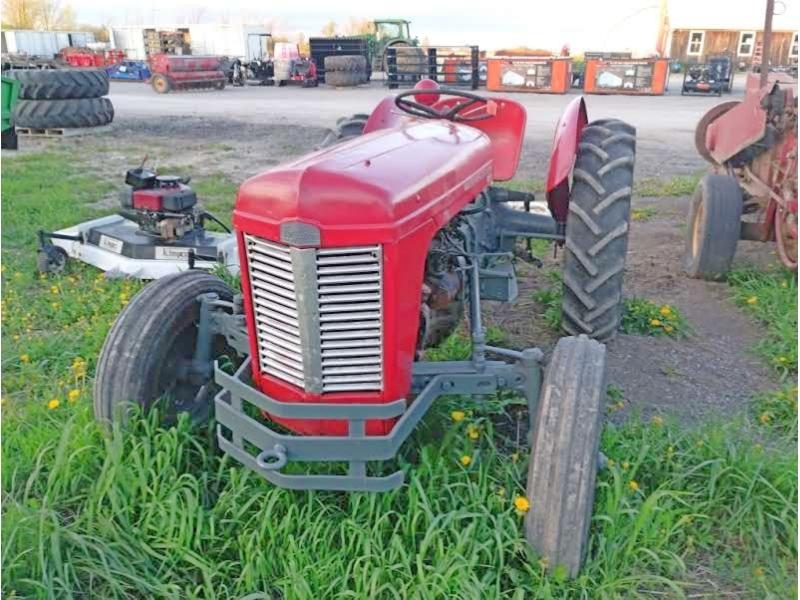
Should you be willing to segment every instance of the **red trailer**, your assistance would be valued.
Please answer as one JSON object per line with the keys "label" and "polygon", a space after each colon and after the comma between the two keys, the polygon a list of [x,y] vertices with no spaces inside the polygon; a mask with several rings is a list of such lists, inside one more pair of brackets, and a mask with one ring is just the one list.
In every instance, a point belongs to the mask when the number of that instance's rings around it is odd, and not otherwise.
{"label": "red trailer", "polygon": [[152,74],[150,81],[153,88],[157,93],[167,93],[171,90],[197,88],[214,88],[220,90],[225,89],[226,77],[221,67],[221,58],[217,56],[192,56],[157,54],[151,56],[149,60],[150,69]]}

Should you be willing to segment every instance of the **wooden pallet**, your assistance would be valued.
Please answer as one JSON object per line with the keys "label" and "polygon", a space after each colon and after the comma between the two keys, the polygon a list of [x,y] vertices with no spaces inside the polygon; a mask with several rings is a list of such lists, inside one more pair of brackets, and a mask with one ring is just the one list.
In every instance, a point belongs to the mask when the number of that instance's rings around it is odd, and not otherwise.
{"label": "wooden pallet", "polygon": [[36,137],[60,138],[103,133],[110,131],[112,126],[107,125],[105,126],[78,128],[46,128],[42,129],[38,128],[18,127],[16,129],[17,134],[23,136]]}

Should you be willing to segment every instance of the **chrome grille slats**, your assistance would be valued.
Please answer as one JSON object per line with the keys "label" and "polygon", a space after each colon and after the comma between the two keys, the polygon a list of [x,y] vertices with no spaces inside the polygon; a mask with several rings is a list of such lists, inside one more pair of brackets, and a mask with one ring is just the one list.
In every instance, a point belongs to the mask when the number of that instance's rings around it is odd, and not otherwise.
{"label": "chrome grille slats", "polygon": [[259,352],[259,363],[262,371],[301,387],[305,386],[304,366],[292,260],[289,248],[263,240],[251,235],[245,235],[248,269],[250,280],[254,316]]}
{"label": "chrome grille slats", "polygon": [[261,371],[313,392],[376,391],[382,389],[382,259],[380,246],[366,246],[312,250],[289,247],[246,234],[248,265]]}
{"label": "chrome grille slats", "polygon": [[317,268],[320,320],[321,360],[323,391],[328,392],[380,390],[382,386],[382,259],[380,246],[322,249],[317,252]]}

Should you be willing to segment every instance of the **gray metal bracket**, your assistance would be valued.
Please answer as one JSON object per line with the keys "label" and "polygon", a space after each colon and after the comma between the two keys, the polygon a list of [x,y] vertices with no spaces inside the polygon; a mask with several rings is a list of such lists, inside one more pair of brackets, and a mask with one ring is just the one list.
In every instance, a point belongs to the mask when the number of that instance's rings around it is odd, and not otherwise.
{"label": "gray metal bracket", "polygon": [[[274,484],[288,489],[317,489],[347,491],[386,491],[403,485],[404,473],[400,470],[386,476],[368,476],[366,462],[389,460],[396,456],[402,444],[416,427],[438,397],[455,394],[488,395],[502,389],[512,389],[524,394],[530,406],[535,406],[541,382],[541,351],[533,349],[517,353],[488,347],[487,351],[499,350],[516,359],[513,363],[491,360],[483,362],[479,371],[473,361],[421,362],[414,365],[412,390],[417,395],[410,403],[404,399],[382,404],[285,403],[271,398],[249,384],[251,361],[249,356],[233,376],[215,367],[215,381],[222,389],[215,398],[218,443],[221,449]],[[244,404],[249,404],[258,411],[280,418],[342,420],[348,422],[348,436],[304,436],[281,433],[269,428],[267,420],[251,417]],[[281,472],[291,462],[337,462],[348,462],[348,473],[343,475],[295,474]],[[367,420],[397,418],[389,434],[378,436],[365,436]],[[247,450],[250,444],[258,450],[258,455]]]}

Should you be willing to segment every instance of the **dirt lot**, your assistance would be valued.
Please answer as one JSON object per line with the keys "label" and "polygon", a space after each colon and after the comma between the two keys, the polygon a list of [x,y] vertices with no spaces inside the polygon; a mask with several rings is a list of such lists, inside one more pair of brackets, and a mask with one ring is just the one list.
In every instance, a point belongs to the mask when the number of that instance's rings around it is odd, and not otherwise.
{"label": "dirt lot", "polygon": [[[250,88],[156,96],[147,85],[113,83],[111,95],[118,115],[110,133],[94,137],[62,140],[110,181],[119,182],[124,169],[148,154],[150,163],[199,177],[221,178],[235,184],[265,169],[312,149],[324,136],[326,129],[342,114],[369,110],[388,91],[378,86],[358,90]],[[754,393],[772,387],[769,373],[750,352],[760,333],[731,303],[727,286],[683,278],[680,267],[687,196],[634,198],[634,208],[651,207],[653,214],[648,220],[633,223],[626,279],[628,294],[674,305],[687,317],[692,329],[688,338],[679,340],[622,335],[610,345],[610,382],[622,390],[627,404],[621,415],[641,409],[646,415],[663,411],[687,420],[708,413],[728,414],[741,408]],[[637,126],[636,178],[668,181],[677,176],[695,175],[705,169],[693,146],[693,128],[700,115],[718,98],[686,98],[673,94],[662,97],[589,96],[589,118],[619,116]],[[554,125],[565,104],[574,96],[515,95],[528,109],[527,138],[518,176],[534,186],[544,175]],[[551,346],[557,336],[532,315],[541,311],[531,294],[545,283],[542,271],[523,265],[520,300],[512,307],[489,307],[489,321],[508,331],[510,342],[516,346],[533,345]],[[737,264],[770,262],[770,247],[745,243]],[[38,149],[48,142],[22,140],[23,147]],[[115,194],[98,202],[98,207],[113,207]]]}

